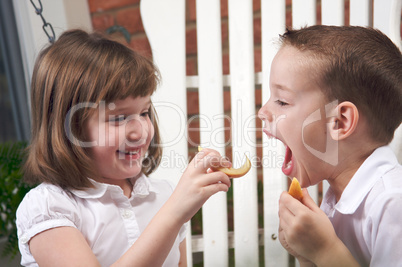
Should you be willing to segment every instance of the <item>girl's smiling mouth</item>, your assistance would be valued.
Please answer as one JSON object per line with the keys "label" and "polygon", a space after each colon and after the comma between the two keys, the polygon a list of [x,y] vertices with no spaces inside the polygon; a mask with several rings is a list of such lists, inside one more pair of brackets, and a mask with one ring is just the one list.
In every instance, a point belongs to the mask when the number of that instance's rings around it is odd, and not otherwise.
{"label": "girl's smiling mouth", "polygon": [[132,160],[136,160],[140,158],[141,156],[141,147],[137,147],[135,148],[128,148],[124,150],[117,150],[118,158],[121,159]]}

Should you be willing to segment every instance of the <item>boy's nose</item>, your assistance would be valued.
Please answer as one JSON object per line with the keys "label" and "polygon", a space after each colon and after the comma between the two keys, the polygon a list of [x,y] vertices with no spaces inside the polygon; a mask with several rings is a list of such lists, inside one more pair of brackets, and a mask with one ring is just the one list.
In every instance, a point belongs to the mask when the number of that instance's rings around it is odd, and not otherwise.
{"label": "boy's nose", "polygon": [[271,112],[269,110],[268,101],[266,104],[262,106],[258,112],[258,117],[263,121],[267,121],[271,122],[273,117]]}

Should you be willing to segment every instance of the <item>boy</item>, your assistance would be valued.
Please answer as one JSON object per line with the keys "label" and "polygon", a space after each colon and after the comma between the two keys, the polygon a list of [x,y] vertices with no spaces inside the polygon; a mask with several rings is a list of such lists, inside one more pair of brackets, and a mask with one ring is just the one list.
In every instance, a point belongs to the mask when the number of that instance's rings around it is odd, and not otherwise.
{"label": "boy", "polygon": [[303,188],[327,180],[330,186],[319,209],[309,195],[306,189],[301,203],[284,191],[279,202],[279,215],[280,219],[279,236],[282,245],[297,258],[302,266],[402,266],[402,167],[387,144],[392,140],[395,130],[402,122],[402,52],[382,33],[374,29],[359,27],[341,27],[317,25],[296,30],[288,30],[281,38],[281,47],[272,63],[270,82],[271,99],[259,110],[259,117],[265,122],[264,133],[283,142],[286,147],[286,154],[282,169],[285,175],[298,178]]}

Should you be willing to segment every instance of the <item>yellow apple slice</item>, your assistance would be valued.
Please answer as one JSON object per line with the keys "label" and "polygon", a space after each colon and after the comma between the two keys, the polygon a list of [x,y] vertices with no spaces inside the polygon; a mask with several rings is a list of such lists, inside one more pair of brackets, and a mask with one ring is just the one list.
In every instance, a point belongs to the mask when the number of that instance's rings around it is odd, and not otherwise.
{"label": "yellow apple slice", "polygon": [[299,200],[300,201],[302,200],[303,196],[300,184],[296,178],[293,178],[293,179],[288,192],[291,196]]}
{"label": "yellow apple slice", "polygon": [[[251,163],[247,156],[248,155],[245,155],[246,159],[245,163],[240,167],[238,168],[234,168],[220,167],[218,168],[214,167],[210,168],[214,171],[221,171],[223,172],[231,178],[236,178],[244,176],[250,169],[251,167]],[[198,151],[202,151],[202,147],[198,146]]]}

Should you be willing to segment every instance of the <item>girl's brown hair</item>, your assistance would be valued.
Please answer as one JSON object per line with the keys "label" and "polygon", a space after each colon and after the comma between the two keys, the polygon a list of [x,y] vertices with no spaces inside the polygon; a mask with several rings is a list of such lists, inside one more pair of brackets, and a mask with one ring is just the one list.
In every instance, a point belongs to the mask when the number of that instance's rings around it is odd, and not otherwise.
{"label": "girl's brown hair", "polygon": [[[135,97],[143,97],[152,94],[156,89],[159,79],[159,72],[151,61],[123,45],[117,42],[110,40],[98,33],[89,34],[81,30],[72,30],[63,33],[55,43],[42,50],[36,61],[33,73],[31,87],[32,131],[31,143],[28,149],[28,156],[24,168],[25,180],[32,184],[46,182],[58,185],[64,188],[81,189],[92,187],[88,178],[96,175],[88,149],[72,143],[70,133],[78,140],[83,141],[87,140],[85,132],[87,119],[97,110],[86,105],[76,110],[70,119],[68,115],[72,108],[83,103],[90,103],[99,104],[102,100],[107,103],[130,96]],[[160,138],[155,110],[152,105],[149,111],[155,130],[155,134],[143,163],[142,171],[146,174],[152,173],[160,163],[162,153],[160,143]]]}
{"label": "girl's brown hair", "polygon": [[370,124],[369,133],[373,140],[386,144],[392,140],[395,130],[402,122],[402,57],[401,52],[398,48],[386,35],[375,29],[356,26],[345,26],[341,27],[333,26],[316,25],[298,30],[288,30],[281,36],[282,46],[290,45],[305,53],[306,58],[311,59],[312,76],[317,77],[317,81],[329,101],[338,100],[339,102],[348,101],[354,103],[359,110],[368,120]]}

